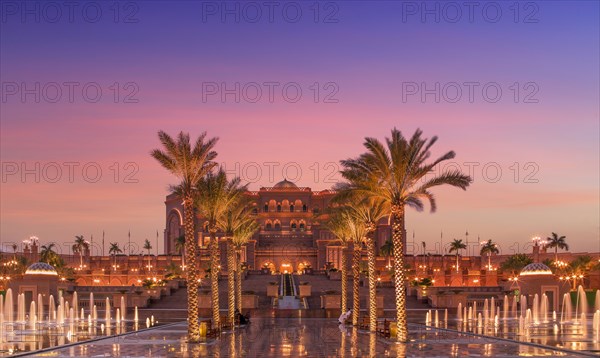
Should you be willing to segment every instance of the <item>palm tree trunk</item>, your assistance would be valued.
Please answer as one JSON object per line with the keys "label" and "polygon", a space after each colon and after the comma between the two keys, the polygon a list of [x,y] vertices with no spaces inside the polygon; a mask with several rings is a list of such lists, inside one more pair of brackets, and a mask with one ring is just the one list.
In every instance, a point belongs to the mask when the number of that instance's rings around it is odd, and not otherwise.
{"label": "palm tree trunk", "polygon": [[220,327],[220,317],[219,294],[218,280],[219,278],[219,264],[220,258],[218,240],[216,236],[216,232],[212,229],[210,232],[210,247],[211,269],[210,273],[211,283],[211,289],[212,317],[213,327]]}
{"label": "palm tree trunk", "polygon": [[404,239],[405,233],[404,229],[405,211],[404,206],[396,204],[392,206],[391,215],[392,213],[392,235],[394,262],[394,278],[396,311],[397,337],[398,341],[404,342],[408,342],[407,314],[406,309],[406,289],[405,291],[406,275],[404,265]]}
{"label": "palm tree trunk", "polygon": [[359,282],[360,278],[360,271],[361,249],[360,244],[354,242],[353,255],[353,261],[352,265],[353,271],[353,303],[352,322],[354,326],[358,325],[358,322],[360,310]]}
{"label": "palm tree trunk", "polygon": [[367,229],[367,237],[366,241],[367,245],[368,267],[369,303],[369,329],[371,332],[375,332],[377,327],[377,313],[376,290],[375,263],[375,256],[374,239],[373,235],[374,231],[373,229]]}
{"label": "palm tree trunk", "polygon": [[227,259],[228,281],[228,317],[230,322],[233,328],[235,321],[235,260],[235,254],[232,242],[229,238],[227,241]]}
{"label": "palm tree trunk", "polygon": [[194,230],[194,215],[193,200],[191,196],[187,195],[183,199],[184,211],[185,251],[189,265],[187,276],[187,288],[188,310],[188,342],[192,343],[196,343],[200,341],[198,315],[198,293],[197,266],[196,262],[197,258],[196,251],[197,244],[195,239]]}
{"label": "palm tree trunk", "polygon": [[236,274],[236,298],[237,308],[240,313],[242,312],[242,295],[241,270],[242,272],[241,263],[241,250],[237,248],[236,253],[236,261],[237,265]]}
{"label": "palm tree trunk", "polygon": [[341,292],[341,312],[344,313],[347,311],[347,275],[348,277],[345,247],[342,247],[341,266]]}

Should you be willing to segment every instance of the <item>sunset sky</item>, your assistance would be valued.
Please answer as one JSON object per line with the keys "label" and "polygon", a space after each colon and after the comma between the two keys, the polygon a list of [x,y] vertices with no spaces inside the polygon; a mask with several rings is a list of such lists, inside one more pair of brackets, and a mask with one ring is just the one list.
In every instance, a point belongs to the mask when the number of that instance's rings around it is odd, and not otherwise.
{"label": "sunset sky", "polygon": [[[99,240],[126,242],[129,230],[133,242],[154,241],[159,230],[161,251],[165,217],[164,199],[174,179],[148,155],[158,145],[157,130],[218,136],[218,161],[250,183],[252,191],[287,178],[315,190],[329,189],[338,178],[339,160],[360,155],[365,135],[383,139],[395,126],[408,136],[420,127],[426,136],[440,136],[433,154],[456,150],[455,165],[474,175],[474,184],[466,191],[445,188],[437,190],[438,212],[408,213],[407,230],[418,244],[425,240],[432,249],[442,233],[445,243],[456,237],[498,241],[503,253],[524,252],[532,236],[566,235],[572,251],[600,251],[599,1],[563,1],[482,3],[470,13],[463,1],[457,9],[432,0],[424,10],[421,2],[281,2],[270,10],[258,1],[253,8],[241,2],[164,1],[79,3],[69,19],[69,9],[45,8],[43,2],[0,2],[1,142],[2,176],[0,206],[0,235],[3,249],[36,234],[42,243],[59,242],[66,253],[76,234]],[[240,87],[238,104],[235,97],[236,82]],[[269,83],[273,83],[273,97],[269,100]],[[231,93],[221,97],[223,84]],[[21,8],[26,3],[35,16]],[[94,104],[97,89],[103,93]],[[431,90],[423,98],[420,90]]]}

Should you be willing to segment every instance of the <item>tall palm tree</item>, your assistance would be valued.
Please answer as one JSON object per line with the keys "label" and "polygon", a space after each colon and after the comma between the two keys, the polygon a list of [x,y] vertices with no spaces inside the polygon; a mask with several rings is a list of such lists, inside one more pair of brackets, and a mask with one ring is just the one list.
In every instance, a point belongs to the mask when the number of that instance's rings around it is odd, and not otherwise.
{"label": "tall palm tree", "polygon": [[89,244],[90,243],[85,240],[83,235],[77,235],[74,243],[72,247],[72,249],[74,253],[78,253],[80,257],[80,268],[83,268],[83,255],[85,251],[89,249]]}
{"label": "tall palm tree", "polygon": [[194,219],[194,210],[196,190],[195,184],[217,164],[213,161],[217,155],[213,149],[218,139],[214,138],[207,139],[205,131],[198,137],[192,147],[189,134],[180,132],[176,140],[161,130],[158,135],[162,148],[151,151],[151,156],[156,159],[159,163],[180,181],[169,188],[183,200],[185,239],[185,254],[188,265],[187,280],[188,316],[188,342],[195,343],[200,342],[198,315],[198,286],[197,243],[195,238]]}
{"label": "tall palm tree", "polygon": [[113,257],[113,265],[115,268],[116,270],[116,258],[117,254],[122,253],[123,253],[122,249],[120,248],[118,243],[116,242],[112,242],[110,244],[109,251],[108,251],[110,256],[111,254]]}
{"label": "tall palm tree", "polygon": [[546,247],[555,249],[555,261],[558,261],[558,258],[557,253],[558,249],[569,250],[569,246],[566,242],[566,236],[560,236],[554,232],[553,231],[551,236],[546,238],[547,242]]}
{"label": "tall palm tree", "polygon": [[449,253],[456,252],[456,271],[459,272],[459,254],[460,250],[466,249],[468,245],[464,244],[462,239],[455,239],[450,243],[449,252]]}
{"label": "tall palm tree", "polygon": [[480,251],[480,255],[482,255],[482,256],[487,254],[488,260],[488,270],[492,269],[491,268],[491,255],[494,254],[498,254],[499,250],[496,244],[490,239],[486,242],[483,242],[483,244]]}
{"label": "tall palm tree", "polygon": [[328,229],[340,242],[342,247],[342,251],[340,267],[341,275],[341,312],[344,313],[347,311],[347,282],[348,278],[347,261],[346,253],[344,252],[347,248],[350,241],[351,241],[350,228],[347,224],[344,213],[338,210],[329,215],[328,220],[324,223],[324,227]]}
{"label": "tall palm tree", "polygon": [[247,190],[247,187],[240,185],[241,181],[238,177],[228,180],[224,170],[221,168],[217,171],[208,173],[196,183],[197,193],[198,191],[197,204],[200,216],[204,218],[208,224],[208,229],[210,238],[209,249],[211,261],[211,268],[210,272],[211,284],[212,314],[213,323],[218,327],[220,325],[219,304],[219,292],[218,281],[219,275],[220,257],[217,234],[218,231],[226,232],[227,229],[223,223],[227,213],[237,203]]}
{"label": "tall palm tree", "polygon": [[150,252],[151,248],[152,250],[152,246],[149,240],[147,239],[146,238],[143,247],[143,249],[147,250],[148,261],[148,265],[147,266],[148,270],[150,270],[151,263]]}
{"label": "tall palm tree", "polygon": [[235,321],[236,297],[235,290],[235,280],[237,268],[236,261],[236,255],[233,238],[239,227],[248,216],[248,213],[251,212],[253,202],[249,196],[238,194],[237,200],[231,203],[229,208],[222,216],[217,219],[217,226],[224,232],[227,243],[227,262],[228,284],[228,317],[233,327]]}
{"label": "tall palm tree", "polygon": [[[255,232],[259,230],[260,226],[253,215],[240,218],[240,223],[234,231],[233,233],[232,242],[236,253],[236,257],[235,259],[237,264],[236,273],[236,295],[237,309],[242,313],[242,292],[241,275],[242,271],[241,260],[241,255],[242,249],[248,242],[251,239]],[[244,212],[244,214],[249,214],[249,212]]]}
{"label": "tall palm tree", "polygon": [[375,333],[377,326],[376,278],[375,269],[376,260],[375,253],[375,239],[374,235],[379,221],[385,216],[388,211],[387,203],[382,200],[366,197],[355,196],[346,207],[346,209],[351,218],[364,225],[365,242],[367,247],[368,267],[369,303],[369,330]]}
{"label": "tall palm tree", "polygon": [[431,156],[430,149],[437,140],[437,136],[430,139],[422,138],[422,130],[417,130],[410,139],[405,138],[400,131],[394,128],[385,144],[374,138],[366,138],[364,144],[367,151],[358,157],[341,161],[343,168],[340,173],[348,181],[347,188],[369,197],[384,201],[388,204],[392,225],[392,238],[394,249],[394,276],[398,340],[406,342],[408,337],[406,310],[406,276],[404,260],[404,245],[406,237],[405,226],[405,207],[409,206],[421,212],[424,208],[423,200],[429,201],[432,213],[436,208],[436,202],[431,191],[433,187],[445,185],[454,186],[466,190],[471,181],[470,177],[455,170],[441,170],[436,174],[431,173],[441,162],[455,158],[455,153],[450,151],[430,163],[425,163]]}
{"label": "tall palm tree", "polygon": [[346,211],[344,211],[344,218],[347,224],[349,231],[350,239],[353,245],[352,267],[353,271],[353,287],[352,322],[354,326],[358,325],[360,306],[359,286],[360,282],[360,268],[362,249],[363,244],[366,238],[366,230],[364,222],[351,215]]}

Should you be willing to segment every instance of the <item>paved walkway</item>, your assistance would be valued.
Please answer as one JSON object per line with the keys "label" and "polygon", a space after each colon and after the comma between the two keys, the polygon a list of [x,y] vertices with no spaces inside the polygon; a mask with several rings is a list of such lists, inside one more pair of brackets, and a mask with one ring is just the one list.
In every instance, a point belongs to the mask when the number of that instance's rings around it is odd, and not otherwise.
{"label": "paved walkway", "polygon": [[186,323],[177,323],[119,337],[109,338],[44,352],[42,356],[63,357],[100,357],[104,356],[139,357],[279,357],[287,356],[332,357],[345,357],[368,356],[375,357],[396,356],[419,357],[480,357],[553,356],[576,356],[571,354],[519,343],[472,336],[453,331],[426,330],[421,326],[411,324],[410,331],[411,342],[405,345],[392,342],[353,328],[339,327],[334,319],[312,318],[253,318],[252,323],[247,327],[231,332],[226,332],[218,339],[211,339],[205,343],[192,345],[185,343]]}

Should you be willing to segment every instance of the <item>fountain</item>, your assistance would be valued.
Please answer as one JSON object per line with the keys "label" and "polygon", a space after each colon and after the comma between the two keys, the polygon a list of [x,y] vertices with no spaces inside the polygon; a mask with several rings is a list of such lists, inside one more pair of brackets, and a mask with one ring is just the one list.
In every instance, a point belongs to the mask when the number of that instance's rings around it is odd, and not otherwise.
{"label": "fountain", "polygon": [[74,292],[73,293],[72,302],[72,306],[74,310],[74,316],[70,318],[77,320],[78,318],[77,313],[78,315],[78,306],[79,308],[78,301],[78,296],[76,291]]}
{"label": "fountain", "polygon": [[111,309],[110,300],[107,296],[105,302],[105,316],[106,326],[110,326],[111,322]]}
{"label": "fountain", "polygon": [[5,296],[4,309],[5,309],[4,316],[4,321],[8,323],[12,323],[13,321],[13,314],[14,310],[13,301],[12,289],[9,288],[6,292]]}
{"label": "fountain", "polygon": [[515,319],[517,316],[517,298],[518,297],[514,296],[512,298],[512,304],[511,309],[512,315]]}
{"label": "fountain", "polygon": [[539,299],[538,294],[535,294],[534,297],[532,304],[532,319],[534,324],[537,325],[539,324]]}
{"label": "fountain", "polygon": [[435,314],[434,323],[435,327],[438,327],[439,321],[439,317],[438,310],[435,310]]}
{"label": "fountain", "polygon": [[137,323],[139,319],[138,312],[138,308],[139,307],[135,306],[134,313],[134,322],[136,322]]}
{"label": "fountain", "polygon": [[35,301],[32,300],[30,306],[29,321],[29,325],[31,330],[35,330],[36,328],[36,305]]}
{"label": "fountain", "polygon": [[565,293],[563,296],[563,301],[561,311],[561,323],[568,322],[570,322],[572,318],[572,304],[571,297],[569,293]]}
{"label": "fountain", "polygon": [[503,318],[504,320],[507,319],[507,315],[509,307],[509,299],[507,295],[504,295],[503,306]]}
{"label": "fountain", "polygon": [[580,311],[579,308],[581,309],[581,313],[587,313],[588,311],[588,306],[586,294],[584,288],[583,290],[583,286],[579,285],[577,291],[576,299],[575,316],[577,318]]}
{"label": "fountain", "polygon": [[463,320],[462,303],[460,302],[458,303],[457,312],[457,317],[458,321],[462,321]]}
{"label": "fountain", "polygon": [[527,309],[527,300],[526,296],[522,295],[521,294],[520,301],[521,316],[524,317],[525,317]]}
{"label": "fountain", "polygon": [[127,308],[125,300],[125,296],[121,296],[121,300],[120,304],[121,308],[120,310],[121,316],[121,320],[125,320]]}
{"label": "fountain", "polygon": [[547,295],[544,293],[542,295],[539,312],[539,316],[538,319],[543,323],[548,323],[548,307],[549,303]]}
{"label": "fountain", "polygon": [[596,311],[600,310],[600,289],[597,289],[595,293],[595,304],[594,308]]}

